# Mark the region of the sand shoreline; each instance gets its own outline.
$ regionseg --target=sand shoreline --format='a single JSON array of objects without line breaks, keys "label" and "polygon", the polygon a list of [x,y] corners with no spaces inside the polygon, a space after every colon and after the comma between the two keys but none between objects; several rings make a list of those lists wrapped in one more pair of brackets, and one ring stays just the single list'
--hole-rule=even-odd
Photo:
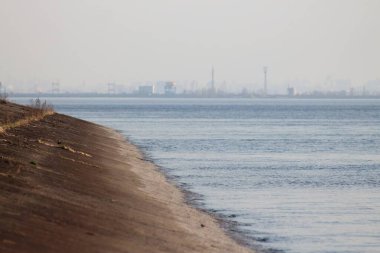
[{"label": "sand shoreline", "polygon": [[[143,158],[149,162],[154,164],[157,170],[166,178],[168,182],[176,187],[180,191],[183,196],[184,202],[191,207],[196,209],[200,212],[204,213],[212,217],[218,224],[221,229],[230,237],[240,245],[248,248],[254,252],[269,252],[274,249],[265,249],[260,245],[256,243],[260,241],[266,240],[266,238],[247,236],[246,233],[240,226],[245,225],[231,220],[232,218],[217,211],[219,210],[210,209],[203,205],[200,201],[203,201],[203,196],[190,190],[185,186],[179,182],[177,178],[170,176],[166,170],[166,169],[156,164],[155,160],[145,152],[144,153],[144,148],[140,146],[124,136],[124,140],[134,146],[138,149],[140,154]],[[117,129],[116,132],[122,134]]]},{"label": "sand shoreline", "polygon": [[169,184],[173,185],[182,195],[184,203],[192,208],[195,208],[196,210],[209,216],[214,220],[227,236],[231,238],[241,246],[245,247],[249,249],[253,252],[271,252],[272,249],[265,249],[255,242],[257,242],[264,239],[257,237],[247,236],[245,231],[238,226],[245,225],[234,221],[232,221],[229,216],[223,214],[213,209],[209,209],[200,202],[200,200],[203,200],[203,196],[190,190],[178,181],[178,179],[169,175],[166,169],[156,164],[155,160],[145,152],[144,152],[143,148],[126,137],[118,130],[110,129],[122,135],[124,140],[137,148],[140,155],[148,162],[153,164],[158,172],[162,174],[165,177]]},{"label": "sand shoreline", "polygon": [[[108,128],[60,114],[54,114],[26,125],[8,130],[0,135],[0,188],[2,192],[0,199],[0,252],[253,252],[238,244],[220,228],[217,221],[209,215],[187,204],[183,193],[169,182],[156,165],[146,159],[138,147],[128,142],[120,133]],[[15,112],[28,109],[11,104]],[[8,110],[6,105],[0,105],[2,110]]]}]

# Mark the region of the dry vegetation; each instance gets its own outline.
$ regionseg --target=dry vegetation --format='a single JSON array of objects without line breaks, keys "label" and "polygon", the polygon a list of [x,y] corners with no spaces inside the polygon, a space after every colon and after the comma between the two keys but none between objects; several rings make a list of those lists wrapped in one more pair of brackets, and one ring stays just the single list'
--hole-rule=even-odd
[{"label": "dry vegetation", "polygon": [[32,99],[30,107],[34,110],[31,111],[33,117],[42,117],[48,114],[52,114],[54,111],[53,105],[47,104],[46,100],[42,102],[39,98],[36,99]]},{"label": "dry vegetation", "polygon": [[[31,103],[26,109],[24,114],[22,118],[14,118],[8,111],[4,111],[4,120],[0,126],[0,133],[12,128],[22,126],[30,123],[34,121],[40,120],[46,116],[54,113],[54,109],[52,105],[49,104],[45,101],[42,102],[39,98],[35,99],[32,99]],[[7,102],[6,97],[4,99],[0,98],[0,104],[12,104]]]},{"label": "dry vegetation", "polygon": [[[6,91],[2,91],[2,92],[0,92],[0,104],[5,104],[7,103],[8,93],[7,95]],[[0,84],[0,91],[1,91],[1,82]]]}]

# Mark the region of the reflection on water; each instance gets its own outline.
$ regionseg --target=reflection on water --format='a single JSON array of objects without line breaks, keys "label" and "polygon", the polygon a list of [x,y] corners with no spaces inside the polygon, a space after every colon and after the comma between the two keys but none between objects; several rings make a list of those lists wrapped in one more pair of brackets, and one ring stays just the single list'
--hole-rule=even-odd
[{"label": "reflection on water", "polygon": [[238,222],[242,231],[250,238],[259,238],[255,242],[267,249],[271,248],[289,252],[380,252],[380,100],[229,100],[125,99],[79,98],[57,98],[52,101],[58,111],[119,129],[150,156],[169,174],[192,191],[202,195],[201,204]]}]

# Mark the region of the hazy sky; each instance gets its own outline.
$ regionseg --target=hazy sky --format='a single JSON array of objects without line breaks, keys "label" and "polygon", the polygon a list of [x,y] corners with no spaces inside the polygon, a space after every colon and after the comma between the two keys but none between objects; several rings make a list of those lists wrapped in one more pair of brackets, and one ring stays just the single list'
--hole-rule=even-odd
[{"label": "hazy sky", "polygon": [[[215,65],[217,82],[225,80],[229,83],[262,83],[262,66],[269,66],[270,82],[276,87],[288,82],[299,82],[310,87],[324,81],[328,75],[335,79],[352,79],[352,86],[361,86],[365,81],[380,78],[380,0],[374,0],[160,0],[0,0],[0,80],[17,88],[18,83],[48,82],[59,79],[63,88],[82,88],[84,81],[87,89],[93,85],[110,81],[121,83],[155,80],[198,80],[203,83],[209,80],[211,66]],[[301,80],[310,80],[308,85]]]}]

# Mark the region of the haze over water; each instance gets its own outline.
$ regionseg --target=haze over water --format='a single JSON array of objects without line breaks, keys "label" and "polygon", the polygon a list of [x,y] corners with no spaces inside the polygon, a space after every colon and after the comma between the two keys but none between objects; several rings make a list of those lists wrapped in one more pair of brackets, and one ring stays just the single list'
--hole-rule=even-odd
[{"label": "haze over water", "polygon": [[[285,99],[237,100],[206,99],[202,100],[97,98],[53,98],[53,102],[57,111],[118,129],[137,145],[180,185],[202,196],[198,203],[210,211],[225,215],[227,219],[238,222],[240,232],[247,237],[249,242],[265,250],[274,249],[280,252],[299,253],[355,252],[372,253],[380,251],[380,100],[289,100]],[[27,104],[27,99],[17,99]]]},{"label": "haze over water", "polygon": [[[263,66],[269,66],[268,91],[273,94],[284,94],[288,85],[293,86],[300,92],[318,90],[347,90],[354,88],[361,91],[364,87],[379,91],[379,70],[380,18],[379,14],[380,0],[195,0],[189,1],[167,0],[81,0],[50,1],[46,0],[23,1],[3,0],[0,10],[0,30],[3,35],[0,41],[0,80],[9,92],[51,92],[51,82],[61,83],[61,92],[107,92],[106,84],[111,82],[119,84],[122,91],[129,91],[136,82],[141,84],[167,80],[182,82],[186,89],[191,88],[184,84],[197,83],[201,89],[206,87],[211,78],[210,74],[211,66],[215,66],[217,87],[227,91],[240,92],[242,88],[258,90],[263,88]],[[376,87],[369,87],[370,83],[375,83]]]}]

